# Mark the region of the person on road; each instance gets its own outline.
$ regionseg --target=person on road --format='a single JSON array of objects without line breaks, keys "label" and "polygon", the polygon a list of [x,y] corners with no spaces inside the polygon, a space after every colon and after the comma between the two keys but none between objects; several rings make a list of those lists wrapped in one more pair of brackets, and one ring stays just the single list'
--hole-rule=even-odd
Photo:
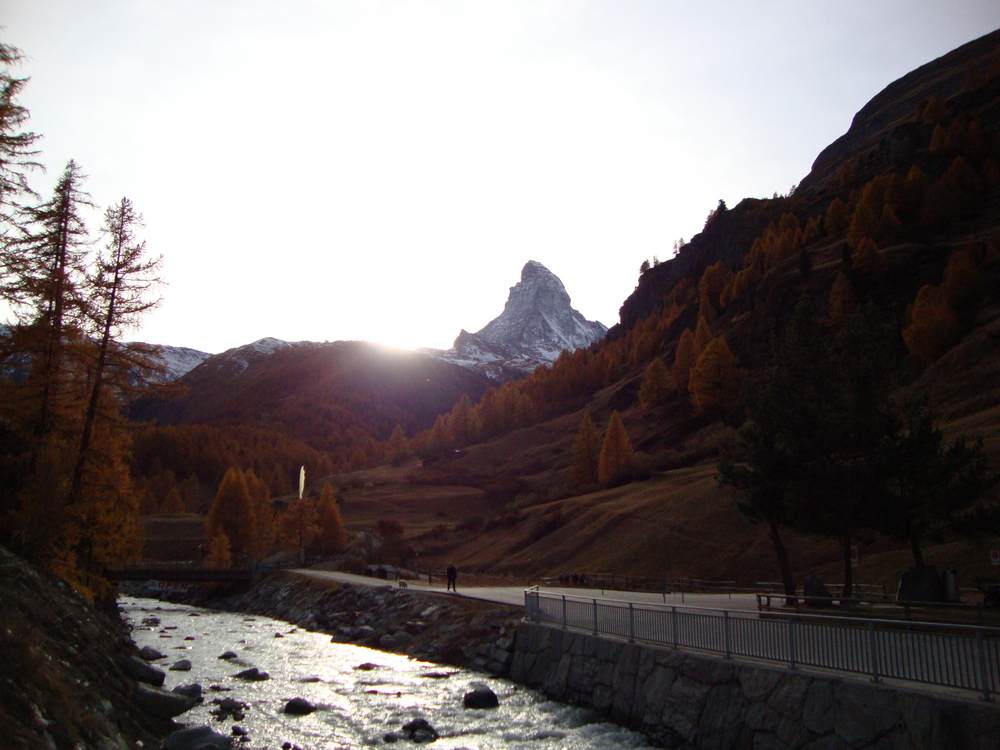
[{"label": "person on road", "polygon": [[447,583],[447,590],[457,591],[456,583],[457,577],[457,570],[453,563],[450,563],[446,571]]}]

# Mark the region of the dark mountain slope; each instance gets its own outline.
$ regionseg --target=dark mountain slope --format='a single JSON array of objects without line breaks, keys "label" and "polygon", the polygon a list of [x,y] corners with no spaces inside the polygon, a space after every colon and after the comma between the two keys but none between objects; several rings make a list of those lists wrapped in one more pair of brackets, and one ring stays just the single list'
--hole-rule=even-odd
[{"label": "dark mountain slope", "polygon": [[179,380],[187,392],[177,400],[139,403],[132,416],[162,424],[192,423],[219,426],[249,425],[277,430],[301,439],[321,450],[332,450],[350,436],[353,440],[365,435],[384,440],[398,423],[410,434],[430,426],[437,415],[448,410],[464,393],[476,400],[490,384],[485,378],[473,372],[418,353],[397,350],[365,342],[337,342],[325,344],[297,344],[281,346],[262,353],[245,346],[211,357]]}]

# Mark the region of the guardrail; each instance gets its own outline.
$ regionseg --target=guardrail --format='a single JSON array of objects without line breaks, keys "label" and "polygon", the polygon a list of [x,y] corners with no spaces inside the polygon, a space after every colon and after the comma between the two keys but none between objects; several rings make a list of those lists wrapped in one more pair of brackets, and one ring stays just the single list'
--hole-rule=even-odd
[{"label": "guardrail", "polygon": [[1000,692],[1000,628],[910,622],[901,630],[897,621],[773,613],[763,620],[754,613],[735,613],[729,611],[555,595],[534,591],[525,591],[525,615],[527,620],[665,646],[718,653],[728,658],[740,656],[787,665],[790,669],[805,666],[869,675],[874,682],[889,678],[976,691],[987,701]]}]

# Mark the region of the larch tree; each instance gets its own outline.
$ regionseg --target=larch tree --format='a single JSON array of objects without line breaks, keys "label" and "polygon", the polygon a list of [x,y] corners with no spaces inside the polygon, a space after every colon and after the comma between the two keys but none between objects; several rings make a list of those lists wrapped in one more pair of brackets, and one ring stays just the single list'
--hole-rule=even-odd
[{"label": "larch tree", "polygon": [[823,222],[824,229],[827,235],[834,236],[848,228],[848,217],[846,204],[838,197],[833,200],[829,206]]},{"label": "larch tree", "polygon": [[644,379],[639,391],[638,396],[643,409],[650,409],[665,402],[675,390],[671,379],[669,370],[660,358],[656,357],[650,363],[646,370]]},{"label": "larch tree", "polygon": [[612,413],[602,446],[599,459],[598,478],[602,484],[608,482],[625,467],[628,460],[634,452],[625,427],[620,415],[617,410]]},{"label": "larch tree", "polygon": [[318,516],[315,504],[310,498],[306,497],[293,502],[281,517],[279,523],[279,531],[283,549],[296,555],[300,564],[304,562],[306,551],[316,538],[319,533]]},{"label": "larch tree", "polygon": [[671,372],[674,384],[678,392],[683,395],[687,393],[690,371],[697,359],[696,355],[694,337],[690,329],[686,328],[679,339],[675,354],[675,360]]},{"label": "larch tree", "polygon": [[333,488],[329,483],[324,483],[317,506],[318,522],[318,544],[320,551],[323,555],[331,556],[342,552],[347,544],[347,533],[341,516],[339,503]]},{"label": "larch tree", "polygon": [[206,552],[205,563],[206,567],[214,569],[227,569],[231,567],[232,561],[231,545],[228,537],[225,533],[220,531],[209,539]]},{"label": "larch tree", "polygon": [[948,302],[946,290],[942,287],[926,285],[919,290],[911,311],[911,323],[903,332],[903,337],[909,351],[928,365],[941,355],[957,333],[958,329],[958,318]]},{"label": "larch tree", "polygon": [[599,465],[602,439],[589,413],[585,412],[580,422],[573,448],[573,477],[575,485],[589,485],[597,483],[599,479]]},{"label": "larch tree", "polygon": [[136,232],[142,225],[141,217],[126,197],[105,212],[104,229],[108,241],[97,254],[93,273],[87,275],[88,304],[85,311],[89,320],[91,333],[97,340],[97,351],[92,367],[90,390],[68,501],[72,505],[81,501],[84,488],[84,474],[94,456],[92,437],[99,415],[100,402],[107,399],[106,373],[111,367],[138,375],[152,371],[156,368],[151,359],[142,352],[121,347],[118,339],[123,331],[136,327],[144,314],[155,308],[161,301],[151,293],[159,281],[157,274],[162,261],[161,257],[147,258],[145,241],[138,240]]},{"label": "larch tree", "polygon": [[[4,239],[15,220],[14,213],[18,200],[23,196],[32,194],[27,182],[26,173],[41,166],[34,160],[38,153],[35,147],[40,136],[23,128],[29,119],[29,111],[17,100],[28,80],[14,76],[11,71],[11,66],[18,64],[23,57],[19,49],[0,42],[0,133],[0,239]],[[0,293],[4,289],[5,263],[0,264]]]},{"label": "larch tree", "polygon": [[712,340],[701,354],[690,373],[689,390],[696,414],[724,413],[732,410],[738,403],[740,372],[736,365],[736,360],[724,338],[720,336]]},{"label": "larch tree", "polygon": [[848,316],[854,312],[856,305],[852,285],[847,275],[839,271],[833,282],[828,300],[827,306],[826,325],[838,330],[843,324]]},{"label": "larch tree", "polygon": [[256,476],[251,468],[243,473],[250,499],[250,510],[252,517],[252,536],[247,552],[251,560],[258,561],[266,558],[272,550],[276,536],[276,521],[271,499],[271,492],[266,482]]},{"label": "larch tree", "polygon": [[221,532],[226,534],[230,542],[233,556],[237,558],[250,553],[256,537],[255,520],[249,489],[243,472],[238,467],[231,467],[226,473],[220,484],[214,501],[206,518],[206,536],[210,539]]},{"label": "larch tree", "polygon": [[75,162],[70,161],[57,183],[53,197],[37,206],[24,209],[26,229],[9,247],[18,260],[8,270],[11,280],[7,286],[7,295],[19,317],[23,334],[18,340],[27,343],[23,354],[33,363],[29,381],[35,386],[37,411],[34,421],[34,434],[40,438],[48,435],[52,426],[53,413],[59,411],[68,389],[65,351],[68,338],[79,330],[86,304],[81,288],[85,256],[89,238],[82,214],[84,207],[92,205],[89,196],[82,189],[84,176]]},{"label": "larch tree", "polygon": [[713,339],[709,324],[705,317],[699,316],[696,329],[694,335],[694,348],[695,362],[698,359]]}]

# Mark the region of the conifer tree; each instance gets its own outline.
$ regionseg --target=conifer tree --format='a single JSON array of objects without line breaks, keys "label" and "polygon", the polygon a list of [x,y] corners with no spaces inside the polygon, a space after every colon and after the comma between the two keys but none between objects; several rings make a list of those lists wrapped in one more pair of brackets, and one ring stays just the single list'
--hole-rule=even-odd
[{"label": "conifer tree", "polygon": [[135,232],[141,225],[141,217],[126,197],[120,203],[108,209],[105,215],[104,230],[107,236],[107,244],[97,255],[94,274],[87,276],[88,307],[87,312],[97,344],[96,360],[93,364],[89,397],[68,500],[70,506],[80,501],[83,490],[84,474],[88,462],[94,459],[91,440],[98,416],[98,408],[107,388],[105,375],[109,369],[117,366],[118,372],[127,371],[133,376],[145,376],[157,369],[150,358],[133,346],[127,354],[121,350],[117,340],[122,332],[137,325],[142,316],[159,304],[159,299],[149,296],[150,289],[159,282],[156,276],[162,258],[147,259],[145,242],[137,240]]},{"label": "conifer tree", "polygon": [[214,569],[227,569],[231,567],[232,563],[231,545],[227,535],[223,532],[219,532],[213,536],[209,540],[205,562],[206,567]]},{"label": "conifer tree", "polygon": [[279,523],[279,531],[283,549],[296,555],[300,564],[304,562],[306,551],[316,538],[319,532],[318,515],[314,502],[308,496],[293,502],[281,517]]},{"label": "conifer tree", "polygon": [[944,273],[944,286],[948,302],[953,309],[959,308],[971,299],[977,296],[983,287],[983,275],[971,252],[967,250],[961,250],[953,253],[950,257]]},{"label": "conifer tree", "polygon": [[405,455],[409,449],[408,443],[405,432],[400,424],[397,424],[390,436],[388,443],[388,449],[390,460],[396,461]]},{"label": "conifer tree", "polygon": [[740,373],[736,365],[736,361],[725,339],[721,336],[712,340],[699,357],[690,374],[689,388],[693,405],[697,414],[725,413],[733,409],[738,403]]},{"label": "conifer tree", "polygon": [[862,201],[858,203],[853,215],[847,237],[847,242],[855,250],[864,238],[874,238],[878,236],[879,224],[878,217],[867,202]]},{"label": "conifer tree", "polygon": [[633,453],[633,448],[620,415],[617,410],[612,413],[602,446],[599,459],[598,478],[602,484],[606,483],[622,470]]},{"label": "conifer tree", "polygon": [[573,476],[575,485],[589,485],[599,482],[599,465],[602,441],[589,412],[585,412],[580,422],[573,449]]},{"label": "conifer tree", "polygon": [[690,329],[686,328],[679,339],[675,355],[675,361],[672,368],[672,378],[678,393],[683,395],[687,393],[689,380],[689,374],[696,361],[696,349],[693,335]]},{"label": "conifer tree", "polygon": [[885,273],[888,265],[884,254],[875,242],[870,237],[864,237],[858,245],[852,257],[852,269],[860,274],[877,277]]},{"label": "conifer tree", "polygon": [[919,290],[911,311],[911,323],[903,332],[903,337],[910,352],[919,358],[926,364],[930,364],[940,356],[958,331],[958,322],[957,317],[948,302],[946,290],[942,287],[926,285]]},{"label": "conifer tree", "polygon": [[448,429],[454,444],[458,447],[464,447],[475,441],[474,413],[468,394],[463,394],[459,401],[453,406],[448,419]]},{"label": "conifer tree", "polygon": [[848,225],[848,219],[847,208],[843,201],[838,197],[831,202],[824,219],[824,228],[827,235],[833,236],[838,234],[846,229]]},{"label": "conifer tree", "polygon": [[230,467],[220,484],[214,501],[206,518],[206,536],[210,539],[220,533],[225,533],[229,540],[233,556],[237,558],[250,553],[256,539],[255,516],[245,476],[238,467]]},{"label": "conifer tree", "polygon": [[252,469],[248,469],[244,475],[250,499],[250,509],[252,516],[253,537],[248,549],[248,554],[251,560],[258,561],[266,558],[272,550],[277,533],[275,514],[272,506],[270,490],[266,482],[256,476]]},{"label": "conifer tree", "polygon": [[[14,77],[10,67],[17,64],[23,59],[20,50],[0,42],[0,133],[0,238],[7,234],[10,225],[14,220],[13,211],[20,196],[33,194],[27,183],[26,173],[41,166],[34,160],[38,153],[35,147],[40,135],[22,129],[30,117],[28,110],[17,101],[28,79]],[[0,263],[0,298],[3,298],[6,259],[5,255],[0,255],[4,262]]]},{"label": "conifer tree", "polygon": [[712,334],[707,320],[703,317],[699,316],[694,338],[694,345],[695,359],[697,359],[712,340]]},{"label": "conifer tree", "polygon": [[638,396],[643,409],[648,409],[665,402],[674,389],[668,369],[660,358],[656,357],[650,363],[646,370],[644,381],[640,388]]},{"label": "conifer tree", "polygon": [[330,483],[325,483],[322,490],[317,506],[319,532],[318,539],[320,551],[323,555],[330,556],[340,553],[347,546],[347,533],[340,512],[339,502]]},{"label": "conifer tree", "polygon": [[37,388],[37,413],[34,426],[35,435],[41,437],[49,433],[53,411],[58,411],[68,388],[64,350],[73,329],[78,329],[85,304],[80,288],[88,235],[82,216],[83,207],[90,205],[90,197],[81,190],[84,177],[75,162],[70,161],[57,183],[53,197],[38,206],[25,210],[28,224],[24,234],[9,246],[16,260],[5,269],[10,277],[6,294],[23,322],[27,323],[23,339],[28,344],[22,352],[32,363],[31,383]]},{"label": "conifer tree", "polygon": [[826,324],[835,329],[839,329],[843,324],[846,318],[855,311],[855,300],[852,286],[848,276],[839,270],[832,286],[828,301],[827,309]]}]

